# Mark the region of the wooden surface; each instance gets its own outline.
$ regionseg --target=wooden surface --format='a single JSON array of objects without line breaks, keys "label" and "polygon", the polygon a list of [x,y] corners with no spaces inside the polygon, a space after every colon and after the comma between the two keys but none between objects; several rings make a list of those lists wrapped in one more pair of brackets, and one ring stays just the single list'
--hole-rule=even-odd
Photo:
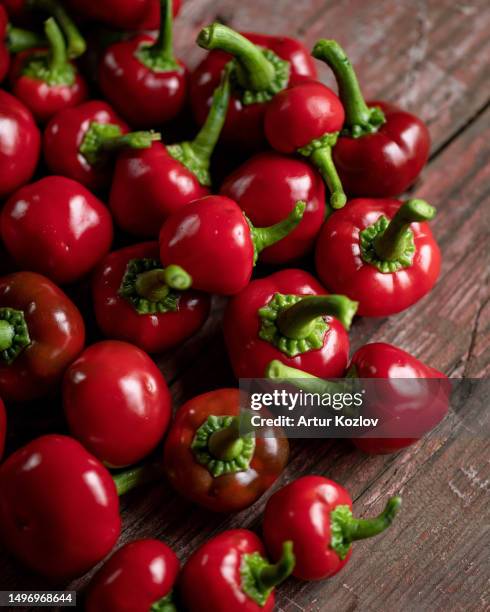
[{"label": "wooden surface", "polygon": [[[488,58],[490,54],[490,14],[486,0],[341,0],[186,0],[175,31],[180,55],[195,66],[202,53],[192,42],[200,28],[217,18],[240,29],[299,36],[310,46],[320,37],[337,38],[356,64],[366,96],[396,101],[428,121],[433,141],[430,164],[412,191],[435,205],[439,213],[432,226],[445,255],[441,279],[432,293],[408,311],[384,320],[357,320],[352,331],[352,350],[369,340],[391,341],[453,377],[482,377],[490,375],[490,305],[488,285],[490,269],[488,188],[490,171],[489,158]],[[490,610],[489,568],[490,442],[482,433],[486,406],[468,406],[465,421],[452,415],[421,442],[395,456],[366,457],[343,442],[313,441],[293,443],[292,462],[277,486],[305,473],[325,474],[351,490],[358,515],[378,513],[388,495],[401,492],[405,503],[397,524],[378,539],[357,543],[351,562],[340,575],[328,581],[308,584],[291,579],[278,592],[278,609],[289,612],[325,610],[456,611]],[[163,485],[136,492],[122,502],[124,526],[120,544],[138,537],[159,537],[174,547],[181,560],[212,534],[237,525],[260,529],[260,518],[267,495],[241,514],[224,518],[212,515],[184,502]],[[171,384],[176,407],[185,399],[210,388],[234,384],[224,352],[219,319],[220,303],[200,336],[161,362]],[[0,560],[1,588],[41,588],[47,585],[5,558]],[[78,589],[87,583],[88,575],[69,586]],[[322,67],[322,79],[333,82]]]}]

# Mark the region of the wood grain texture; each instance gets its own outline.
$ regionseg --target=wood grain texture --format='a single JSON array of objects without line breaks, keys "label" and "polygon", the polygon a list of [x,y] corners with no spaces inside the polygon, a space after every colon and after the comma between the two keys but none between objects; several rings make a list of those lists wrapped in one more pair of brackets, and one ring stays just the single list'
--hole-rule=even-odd
[{"label": "wood grain texture", "polygon": [[[300,35],[310,47],[319,37],[338,38],[356,65],[366,94],[372,98],[386,98],[404,105],[428,121],[433,141],[432,160],[412,192],[436,205],[439,213],[432,226],[445,256],[441,278],[433,292],[408,311],[387,319],[356,320],[351,334],[353,351],[367,341],[381,340],[394,343],[454,377],[490,376],[489,221],[489,149],[488,70],[490,13],[484,0],[457,2],[449,0],[338,0],[276,0],[272,3],[261,0],[186,0],[176,33],[179,54],[194,66],[203,53],[192,43],[201,27],[217,18],[239,28]],[[288,612],[333,610],[474,611],[490,609],[488,546],[490,459],[488,439],[481,434],[486,416],[481,405],[468,405],[463,422],[454,414],[416,445],[395,456],[366,457],[345,443],[314,440],[293,442],[291,463],[277,487],[305,473],[325,474],[339,481],[352,492],[358,515],[375,514],[390,494],[403,493],[404,503],[400,519],[389,531],[374,540],[357,543],[352,561],[340,575],[330,581],[306,584],[291,579],[280,589],[277,608]],[[164,484],[133,493],[122,501],[124,526],[120,544],[139,537],[160,537],[174,547],[182,561],[210,535],[234,526],[257,528],[268,494],[251,508],[235,516],[221,517],[205,512],[180,499]],[[197,338],[158,361],[171,384],[175,405],[202,391],[234,383],[220,333],[220,315],[225,301],[216,299],[213,316]],[[3,588],[48,588],[5,556],[0,557],[0,583]],[[73,583],[69,588],[82,589],[90,574]],[[322,79],[333,82],[321,66]]]}]

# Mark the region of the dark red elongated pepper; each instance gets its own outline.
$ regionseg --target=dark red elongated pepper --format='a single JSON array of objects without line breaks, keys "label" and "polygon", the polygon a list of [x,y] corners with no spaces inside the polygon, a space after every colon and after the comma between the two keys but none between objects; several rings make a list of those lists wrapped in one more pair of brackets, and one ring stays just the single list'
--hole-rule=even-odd
[{"label": "dark red elongated pepper", "polygon": [[0,539],[5,547],[9,551],[30,569],[50,579],[58,581],[67,580],[82,575],[105,557],[113,547],[120,533],[119,503],[115,485],[111,475],[101,463],[72,438],[58,435],[48,435],[36,439],[12,454],[0,467]]},{"label": "dark red elongated pepper", "polygon": [[95,196],[79,183],[65,177],[49,176],[20,189],[12,195],[0,213],[0,228],[6,248],[20,267],[44,274],[59,284],[72,283],[78,280],[93,269],[109,250],[112,240],[112,223],[109,211]]},{"label": "dark red elongated pepper", "polygon": [[19,272],[0,278],[0,396],[6,401],[23,402],[41,397],[49,392],[59,383],[65,370],[83,349],[85,338],[85,330],[83,320],[77,308],[61,290],[45,277],[31,272]]},{"label": "dark red elongated pepper", "polygon": [[159,540],[144,539],[131,542],[118,549],[91,580],[85,602],[85,612],[146,612],[150,611],[173,612],[175,608],[172,602],[172,590],[179,571],[179,561],[172,549]]},{"label": "dark red elongated pepper", "polygon": [[193,141],[167,146],[155,142],[151,148],[139,151],[129,150],[123,151],[118,158],[115,169],[109,204],[118,226],[128,233],[142,237],[156,238],[163,222],[168,216],[194,200],[210,194],[211,178],[209,169],[211,156],[218,141],[228,110],[230,86],[228,72],[225,71],[221,84],[215,92],[213,103],[206,122]]},{"label": "dark red elongated pepper", "polygon": [[291,234],[273,246],[264,249],[260,259],[266,263],[281,264],[293,261],[307,254],[312,248],[325,216],[325,193],[324,184],[320,176],[309,164],[302,160],[273,152],[263,152],[249,159],[226,179],[221,188],[220,193],[236,201],[252,223],[258,226],[268,226],[278,222],[292,211],[298,200],[306,202],[306,208],[301,222]]},{"label": "dark red elongated pepper", "polygon": [[164,467],[169,481],[178,492],[188,499],[215,512],[235,512],[251,506],[276,480],[287,464],[289,453],[288,439],[283,436],[257,437],[252,432],[244,434],[239,422],[240,408],[240,393],[238,389],[221,389],[198,395],[186,403],[178,410],[165,442],[164,453]]},{"label": "dark red elongated pepper", "polygon": [[264,546],[255,533],[245,529],[238,529],[225,531],[205,543],[192,555],[184,566],[180,578],[179,585],[182,598],[188,612],[271,612],[274,608],[274,588],[282,582],[290,575],[295,563],[295,558],[291,542],[284,543],[281,559],[273,565],[266,559]]},{"label": "dark red elongated pepper", "polygon": [[415,199],[402,203],[396,200],[384,199],[357,199],[350,201],[346,207],[327,220],[318,238],[315,257],[317,274],[329,290],[345,294],[359,302],[358,314],[364,316],[386,316],[402,311],[415,303],[432,289],[440,273],[441,257],[439,248],[426,221],[432,220],[437,211],[424,201]]},{"label": "dark red elongated pepper", "polygon": [[378,517],[370,519],[355,519],[352,514],[352,500],[348,492],[337,483],[321,476],[304,476],[281,488],[269,499],[264,512],[263,532],[266,545],[273,559],[280,559],[284,541],[292,541],[296,560],[293,575],[304,580],[316,580],[331,577],[343,568],[350,558],[352,550],[352,542],[377,535],[390,526],[401,504],[401,497],[393,497],[389,499],[384,510]]},{"label": "dark red elongated pepper", "polygon": [[294,85],[276,95],[266,109],[264,120],[264,128],[269,144],[276,150],[283,153],[298,153],[307,158],[317,167],[324,179],[331,193],[330,206],[335,209],[343,207],[347,199],[332,159],[332,149],[336,142],[344,121],[344,110],[339,99],[331,89],[318,82],[308,81]]},{"label": "dark red elongated pepper", "polygon": [[3,457],[5,446],[6,433],[7,421],[6,413],[4,403],[0,397],[0,462]]},{"label": "dark red elongated pepper", "polygon": [[174,265],[180,266],[192,277],[192,286],[196,289],[222,295],[233,295],[245,288],[251,279],[253,268],[260,253],[265,247],[275,244],[288,235],[299,225],[305,209],[305,202],[299,202],[287,217],[275,225],[263,228],[255,228],[234,201],[224,196],[207,196],[191,203],[171,215],[164,223],[160,232],[160,259],[165,266]]},{"label": "dark red elongated pepper", "polygon": [[346,192],[351,196],[383,198],[397,196],[406,190],[416,179],[427,161],[430,150],[430,135],[426,125],[417,117],[389,103],[376,101],[365,103],[354,70],[345,53],[335,40],[321,40],[315,45],[313,56],[327,63],[333,71],[337,80],[341,99],[346,113],[344,129],[340,135],[333,152],[333,158]]},{"label": "dark red elongated pepper", "polygon": [[4,198],[29,181],[34,173],[39,159],[41,137],[32,115],[28,108],[15,97],[0,89],[0,199]]},{"label": "dark red elongated pepper", "polygon": [[218,86],[224,66],[234,57],[232,76],[232,95],[230,109],[223,132],[223,139],[227,144],[249,151],[258,151],[266,145],[263,128],[263,121],[267,102],[283,89],[306,78],[315,79],[317,75],[316,68],[306,48],[298,41],[289,37],[270,36],[253,33],[240,34],[221,24],[215,23],[202,30],[197,39],[199,46],[211,51],[192,74],[190,84],[190,98],[194,117],[199,124],[204,123],[211,101],[214,89]]},{"label": "dark red elongated pepper", "polygon": [[339,377],[343,375],[348,361],[349,349],[348,329],[356,310],[356,304],[343,296],[326,295],[326,291],[315,278],[303,270],[292,269],[280,271],[265,278],[253,281],[227,304],[224,319],[224,334],[230,360],[237,378],[262,378],[270,360],[277,359],[289,366],[296,367],[321,377]]},{"label": "dark red elongated pepper", "polygon": [[97,190],[109,184],[112,177],[111,153],[125,148],[136,149],[149,148],[154,141],[160,140],[160,135],[153,132],[136,132],[130,133],[127,125],[108,104],[102,101],[91,100],[73,108],[67,108],[53,117],[45,129],[43,140],[43,150],[45,162],[52,173],[76,180],[92,190]]},{"label": "dark red elongated pepper", "polygon": [[68,61],[65,43],[62,33],[54,18],[49,18],[45,24],[45,34],[51,48],[24,51],[17,55],[12,65],[10,76],[13,95],[17,97],[28,107],[39,122],[45,122],[62,109],[80,104],[88,95],[87,85],[74,64]]},{"label": "dark red elongated pepper", "polygon": [[159,248],[157,242],[149,242],[127,247],[111,253],[102,261],[93,275],[92,288],[93,303],[98,326],[106,337],[127,341],[150,353],[161,353],[181,344],[200,329],[204,324],[210,311],[211,300],[207,294],[191,290],[185,290],[186,278],[179,270],[164,270],[159,262]]},{"label": "dark red elongated pepper", "polygon": [[169,391],[163,375],[148,355],[138,348],[125,342],[113,341],[103,341],[88,347],[66,371],[63,387],[63,404],[70,431],[91,453],[104,463],[113,467],[122,467],[137,463],[153,451],[165,433],[171,417],[171,400]]},{"label": "dark red elongated pepper", "polygon": [[157,126],[174,119],[182,110],[187,96],[188,71],[183,62],[174,58],[172,40],[172,0],[161,0],[162,14],[160,33],[157,40],[147,35],[140,35],[129,41],[124,41],[111,45],[106,51],[99,65],[99,84],[105,96],[112,104],[119,114],[133,126],[140,128],[148,128]]}]

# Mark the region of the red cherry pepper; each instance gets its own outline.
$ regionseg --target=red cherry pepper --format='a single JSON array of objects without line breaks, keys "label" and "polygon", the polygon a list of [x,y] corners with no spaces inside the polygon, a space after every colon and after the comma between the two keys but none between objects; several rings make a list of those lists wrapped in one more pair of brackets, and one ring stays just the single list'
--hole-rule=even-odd
[{"label": "red cherry pepper", "polygon": [[128,247],[109,254],[101,263],[93,275],[92,294],[96,318],[99,327],[105,336],[129,342],[150,353],[161,353],[183,343],[188,338],[197,332],[204,324],[209,314],[211,302],[209,295],[191,290],[182,290],[172,287],[168,283],[185,288],[186,278],[179,270],[164,270],[159,262],[159,248],[157,242],[149,242]]},{"label": "red cherry pepper", "polygon": [[267,561],[263,544],[256,534],[246,529],[236,529],[223,532],[201,546],[189,559],[183,568],[179,582],[180,592],[186,609],[190,612],[273,612],[275,599],[274,588],[290,575],[295,563],[291,542],[284,544],[282,557],[278,563],[272,564]]},{"label": "red cherry pepper", "polygon": [[65,370],[84,348],[85,332],[83,320],[77,308],[60,289],[45,277],[29,272],[19,272],[0,278],[0,395],[6,401],[20,402],[38,398],[46,394],[58,384]]},{"label": "red cherry pepper", "polygon": [[6,433],[7,422],[7,418],[4,403],[0,397],[0,461],[2,459],[5,447]]},{"label": "red cherry pepper", "polygon": [[120,533],[119,503],[115,485],[111,476],[104,466],[75,440],[66,436],[48,435],[36,439],[14,453],[0,466],[0,540],[9,551],[30,569],[56,581],[67,580],[81,575],[102,560],[113,547]]},{"label": "red cherry pepper", "polygon": [[9,73],[11,53],[18,53],[34,47],[38,47],[46,42],[42,38],[33,32],[27,30],[23,30],[12,26],[9,22],[7,11],[0,3],[0,84]]},{"label": "red cherry pepper", "polygon": [[4,198],[29,181],[34,173],[38,162],[40,151],[40,133],[28,108],[13,96],[0,89],[0,199]]},{"label": "red cherry pepper", "polygon": [[68,61],[65,43],[62,32],[54,19],[50,17],[45,24],[45,31],[50,47],[49,51],[42,49],[25,51],[18,54],[12,64],[11,75],[12,93],[17,97],[30,109],[37,120],[41,122],[45,122],[62,109],[80,104],[88,95],[87,85],[78,72],[74,64]]},{"label": "red cherry pepper", "polygon": [[340,95],[346,114],[344,128],[333,151],[333,158],[346,192],[351,196],[368,197],[394,197],[405,191],[416,179],[427,161],[430,150],[430,134],[425,124],[417,117],[393,105],[383,102],[374,101],[367,104],[364,100],[353,68],[342,48],[334,40],[320,40],[313,49],[313,56],[325,62],[332,68],[338,83]]},{"label": "red cherry pepper", "polygon": [[50,176],[25,186],[12,195],[1,212],[0,226],[5,246],[20,267],[43,273],[58,284],[73,283],[92,270],[109,250],[112,240],[112,224],[109,211],[95,196],[79,183],[70,179],[62,177]]},{"label": "red cherry pepper", "polygon": [[219,138],[226,116],[229,100],[229,73],[225,71],[220,87],[216,90],[212,106],[205,124],[193,141],[167,146],[155,142],[151,148],[139,151],[128,150],[121,153],[116,164],[109,204],[119,227],[128,233],[143,237],[156,237],[163,222],[168,216],[194,200],[210,194],[211,178],[209,170],[211,156]]},{"label": "red cherry pepper", "polygon": [[122,467],[139,462],[154,450],[166,431],[171,417],[171,398],[164,377],[147,354],[130,344],[117,341],[104,341],[95,344],[86,349],[68,369],[64,377],[63,392],[63,401],[65,413],[71,433],[95,456],[104,463],[113,467]]},{"label": "red cherry pepper", "polygon": [[278,222],[290,213],[298,200],[306,202],[305,212],[299,226],[288,236],[275,245],[264,249],[260,259],[266,263],[280,264],[293,261],[307,254],[312,248],[325,216],[325,191],[322,179],[309,164],[299,159],[272,152],[265,152],[252,157],[229,176],[222,185],[220,193],[234,199],[254,225],[267,226]]},{"label": "red cherry pepper", "polygon": [[111,45],[106,51],[99,65],[99,84],[105,96],[125,120],[135,127],[144,128],[153,127],[174,119],[182,111],[187,95],[188,70],[182,62],[174,57],[172,46],[172,0],[161,0],[162,12],[162,23],[159,36],[156,42],[151,36],[145,35],[138,36],[129,41],[124,41]]},{"label": "red cherry pepper", "polygon": [[160,232],[160,259],[165,266],[174,265],[180,266],[191,276],[193,288],[200,290],[221,295],[233,295],[245,288],[250,281],[257,258],[263,249],[276,243],[291,233],[299,224],[305,209],[305,202],[298,202],[289,216],[273,226],[262,228],[255,228],[234,201],[223,196],[207,196],[191,203],[171,215],[164,223]]},{"label": "red cherry pepper", "polygon": [[266,145],[263,127],[263,120],[267,102],[284,88],[306,78],[317,78],[316,68],[306,48],[298,41],[292,38],[246,33],[240,34],[221,24],[215,23],[201,30],[197,40],[199,46],[211,51],[192,74],[190,84],[190,98],[194,117],[199,124],[204,123],[211,101],[213,92],[219,83],[224,66],[234,58],[232,73],[232,96],[229,113],[223,132],[223,139],[227,144],[247,150],[258,151]]},{"label": "red cherry pepper", "polygon": [[317,240],[316,253],[316,268],[318,276],[331,291],[342,293],[359,302],[358,314],[364,316],[386,316],[402,311],[415,303],[431,290],[439,275],[441,263],[440,250],[426,222],[436,215],[436,210],[424,201],[415,199],[402,203],[396,200],[352,199],[343,210],[337,212],[327,220]]},{"label": "red cherry pepper", "polygon": [[264,120],[265,133],[270,145],[276,150],[283,153],[299,153],[310,160],[320,171],[331,193],[330,204],[334,209],[344,206],[346,198],[332,158],[332,148],[336,142],[344,121],[344,110],[339,99],[333,91],[321,83],[310,81],[294,85],[276,95],[266,109]]},{"label": "red cherry pepper", "polygon": [[289,449],[288,439],[280,435],[257,439],[253,433],[243,433],[239,423],[240,407],[240,393],[238,389],[220,389],[197,396],[186,403],[178,410],[167,437],[164,449],[164,467],[169,481],[178,492],[191,501],[216,512],[235,512],[251,506],[276,480],[287,464]]},{"label": "red cherry pepper", "polygon": [[228,303],[224,318],[224,335],[233,370],[237,378],[262,378],[270,360],[277,359],[287,365],[296,367],[321,377],[339,377],[343,375],[348,361],[349,349],[348,329],[356,310],[356,304],[343,296],[326,295],[325,289],[306,271],[292,269],[282,271],[252,282]]},{"label": "red cherry pepper", "polygon": [[279,489],[268,501],[264,513],[263,532],[267,548],[273,559],[279,559],[284,542],[292,541],[296,560],[293,575],[304,580],[317,580],[333,576],[345,566],[351,555],[353,541],[374,536],[382,532],[390,526],[401,504],[400,496],[390,498],[384,510],[378,517],[370,519],[357,519],[352,516],[352,500],[348,492],[336,482],[320,476],[304,476]]},{"label": "red cherry pepper", "polygon": [[172,589],[179,571],[179,561],[173,550],[163,543],[157,540],[146,539],[134,541],[121,547],[104,565],[93,578],[88,588],[85,604],[85,612],[121,612],[125,610],[133,612],[147,612],[151,610],[159,610],[163,612],[172,612],[175,608],[172,602]]},{"label": "red cherry pepper", "polygon": [[127,147],[133,149],[149,148],[153,142],[160,139],[160,135],[152,132],[130,132],[127,126],[106,102],[93,100],[76,107],[63,110],[52,118],[45,130],[43,140],[44,159],[51,173],[74,179],[93,190],[99,189],[109,184],[112,172],[109,162],[110,153]]}]

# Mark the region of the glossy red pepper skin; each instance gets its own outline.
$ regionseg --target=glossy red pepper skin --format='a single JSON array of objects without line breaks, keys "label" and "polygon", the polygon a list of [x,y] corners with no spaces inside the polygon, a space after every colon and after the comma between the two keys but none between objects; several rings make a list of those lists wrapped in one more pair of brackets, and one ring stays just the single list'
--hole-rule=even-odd
[{"label": "glossy red pepper skin", "polygon": [[297,269],[289,269],[280,271],[262,279],[252,281],[244,290],[230,300],[226,308],[224,318],[224,334],[229,356],[236,378],[262,378],[269,362],[275,358],[289,366],[298,368],[322,378],[334,378],[343,376],[348,361],[349,349],[348,333],[338,319],[329,315],[324,319],[329,327],[323,338],[323,347],[318,350],[311,350],[293,357],[289,357],[267,341],[259,338],[260,320],[258,311],[269,303],[276,293],[287,295],[323,295],[327,293],[320,283],[307,272]]},{"label": "glossy red pepper skin", "polygon": [[163,222],[167,217],[192,201],[210,194],[210,190],[201,184],[194,173],[189,170],[181,163],[170,155],[163,144],[156,142],[150,148],[141,150],[126,150],[120,153],[116,163],[109,203],[117,225],[126,232],[144,238],[156,238]]},{"label": "glossy red pepper skin", "polygon": [[8,16],[6,10],[3,5],[0,5],[0,83],[2,82],[8,73],[10,64],[10,54],[6,42],[8,23]]},{"label": "glossy red pepper skin", "polygon": [[154,604],[163,605],[162,599],[170,595],[179,571],[179,561],[173,550],[163,543],[157,540],[146,539],[134,541],[125,545],[116,551],[93,578],[89,586],[84,609],[88,612],[130,612],[149,612]]},{"label": "glossy red pepper skin", "polygon": [[85,80],[77,71],[73,85],[51,85],[39,79],[22,74],[26,64],[37,53],[45,50],[31,49],[17,54],[12,62],[10,73],[11,90],[14,95],[29,108],[38,122],[45,123],[57,113],[66,108],[76,106],[84,101],[88,96],[88,90]]},{"label": "glossy red pepper skin", "polygon": [[306,210],[298,227],[288,236],[276,244],[266,248],[261,255],[261,259],[264,263],[281,264],[293,261],[307,254],[311,249],[323,223],[325,212],[325,187],[320,175],[306,161],[273,152],[263,152],[249,159],[226,179],[220,189],[221,194],[235,200],[254,225],[264,227],[277,223],[291,212],[298,200],[306,202]]},{"label": "glossy red pepper skin", "polygon": [[7,418],[4,403],[0,397],[0,461],[2,460],[4,452],[5,446],[6,434],[7,422]]},{"label": "glossy red pepper skin", "polygon": [[225,473],[219,476],[213,476],[206,466],[198,462],[191,446],[197,431],[211,415],[237,417],[240,413],[240,393],[238,389],[219,389],[198,396],[185,403],[177,412],[165,442],[164,453],[164,465],[167,476],[173,487],[182,495],[188,499],[215,512],[235,512],[250,506],[273,484],[287,464],[289,449],[288,440],[284,437],[256,438],[255,449],[248,468],[235,472]]},{"label": "glossy red pepper skin", "polygon": [[[258,151],[266,146],[263,125],[266,104],[256,104],[244,105],[239,95],[234,94],[231,99],[229,111],[222,136],[223,141],[229,145],[239,147],[248,151]],[[215,50],[210,52],[193,72],[190,81],[190,100],[193,114],[196,121],[199,125],[203,124],[210,106],[213,92],[218,85],[224,68],[231,58],[230,54]],[[272,36],[248,32],[240,33],[257,46],[269,49],[281,58],[290,62],[290,74],[289,85],[310,79],[316,79],[317,75],[316,67],[308,51],[300,41],[288,37]]]},{"label": "glossy red pepper skin", "polygon": [[262,607],[243,592],[241,573],[243,556],[258,553],[264,557],[265,551],[262,542],[253,532],[243,529],[227,530],[210,540],[195,551],[184,566],[179,581],[180,591],[184,603],[188,612],[273,612],[275,598],[272,591]]},{"label": "glossy red pepper skin", "polygon": [[82,351],[85,339],[84,323],[80,312],[64,293],[45,277],[31,272],[19,272],[0,278],[0,308],[12,308],[23,312],[28,327],[31,344],[24,349],[9,366],[0,357],[0,395],[5,401],[22,402],[38,398],[50,392],[60,381],[64,372],[69,365]]},{"label": "glossy red pepper skin", "polygon": [[43,136],[43,153],[46,164],[51,173],[76,180],[91,190],[97,190],[107,185],[110,180],[110,168],[105,164],[91,164],[80,151],[81,146],[92,122],[105,125],[110,124],[118,126],[123,134],[127,133],[129,129],[127,125],[106,102],[93,100],[72,108],[64,109],[53,117],[46,127]]},{"label": "glossy red pepper skin", "polygon": [[383,317],[402,311],[415,303],[432,289],[440,273],[441,257],[439,248],[427,223],[412,223],[410,227],[414,237],[415,251],[412,264],[395,272],[384,273],[363,259],[360,248],[360,232],[371,226],[382,216],[392,220],[401,205],[400,201],[387,199],[356,199],[348,202],[346,206],[328,218],[318,238],[316,248],[316,270],[319,277],[329,290],[342,293],[359,302],[358,314],[362,316]]},{"label": "glossy red pepper skin", "polygon": [[11,455],[0,467],[0,485],[2,492],[0,503],[0,538],[7,549],[30,569],[50,579],[58,581],[71,579],[81,575],[105,557],[113,547],[120,533],[119,503],[113,479],[101,463],[86,451],[77,441],[65,436],[49,435],[36,439]]},{"label": "glossy red pepper skin", "polygon": [[[351,375],[363,379],[377,378],[386,380],[382,387],[383,398],[377,397],[376,407],[370,407],[370,415],[391,420],[396,417],[395,427],[397,432],[403,431],[403,422],[406,421],[409,428],[412,420],[416,418],[421,427],[428,431],[437,425],[446,415],[449,403],[450,386],[447,377],[439,371],[421,362],[410,354],[395,346],[385,343],[370,343],[357,350],[352,357],[348,370]],[[369,437],[352,439],[353,444],[368,454],[388,454],[414,444],[417,438],[398,438],[390,437],[389,429],[382,432],[388,437],[380,438]],[[429,389],[419,389],[420,385],[413,389],[414,398],[409,395],[409,387],[400,388],[400,378],[419,379],[441,379],[441,385],[430,385]],[[424,391],[429,391],[430,395],[426,396]],[[393,380],[393,385],[389,384],[388,380]],[[438,397],[433,396],[437,390]]]},{"label": "glossy red pepper skin", "polygon": [[[139,30],[158,29],[160,21],[160,0],[69,0],[69,5],[79,14],[90,20],[98,21],[116,29],[127,30]],[[173,7],[174,17],[179,13],[181,0],[173,0]]]},{"label": "glossy red pepper skin", "polygon": [[32,115],[28,108],[15,97],[0,89],[0,199],[5,198],[30,180],[36,168],[39,158],[41,137]]},{"label": "glossy red pepper skin", "polygon": [[391,104],[381,101],[371,101],[367,106],[382,108],[386,121],[376,132],[356,138],[340,135],[333,151],[333,158],[346,193],[354,197],[388,198],[396,196],[407,190],[414,182],[427,162],[430,151],[430,135],[426,125],[417,117]]},{"label": "glossy red pepper skin", "polygon": [[63,404],[70,431],[90,452],[106,465],[122,467],[137,463],[153,451],[165,433],[171,417],[171,398],[165,379],[155,364],[145,352],[125,342],[113,341],[102,341],[88,347],[68,369],[64,377],[63,390]]},{"label": "glossy red pepper skin", "polygon": [[149,242],[127,247],[111,253],[100,263],[93,276],[92,285],[92,293],[94,308],[98,326],[106,337],[130,342],[149,353],[161,353],[181,344],[203,326],[210,312],[211,300],[208,295],[191,290],[180,293],[178,310],[152,314],[139,314],[130,302],[118,293],[129,262],[134,259],[150,258],[158,261],[159,255],[158,242]]},{"label": "glossy red pepper skin", "polygon": [[64,177],[50,176],[21,188],[10,197],[1,213],[0,222],[1,231],[6,248],[20,267],[44,274],[59,284],[72,283],[78,280],[93,269],[109,250],[112,240],[112,223],[109,211],[99,200],[80,183]]}]

